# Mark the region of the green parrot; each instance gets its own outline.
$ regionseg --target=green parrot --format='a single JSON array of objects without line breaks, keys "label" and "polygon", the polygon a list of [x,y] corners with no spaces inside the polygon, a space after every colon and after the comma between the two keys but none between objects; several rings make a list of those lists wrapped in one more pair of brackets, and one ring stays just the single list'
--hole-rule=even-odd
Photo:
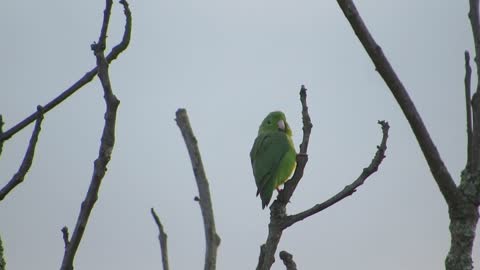
[{"label": "green parrot", "polygon": [[251,163],[255,180],[257,187],[257,196],[260,194],[263,209],[268,205],[271,199],[274,189],[276,189],[286,181],[292,173],[296,165],[296,154],[292,139],[292,132],[286,120],[284,113],[280,111],[275,111],[268,114],[262,122],[250,153]]}]

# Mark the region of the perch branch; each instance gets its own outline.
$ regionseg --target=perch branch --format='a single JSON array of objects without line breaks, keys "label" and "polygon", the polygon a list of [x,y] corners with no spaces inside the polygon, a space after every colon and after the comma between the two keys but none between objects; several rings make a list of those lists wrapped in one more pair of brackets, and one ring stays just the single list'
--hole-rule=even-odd
[{"label": "perch branch", "polygon": [[[104,94],[104,98],[106,105],[105,122],[99,149],[99,154],[94,163],[94,168],[91,182],[84,201],[82,203],[75,227],[70,241],[66,247],[62,263],[61,270],[73,270],[73,261],[77,250],[87,225],[90,214],[98,197],[98,193],[102,180],[105,175],[107,169],[107,165],[110,161],[115,141],[115,135],[116,113],[120,102],[113,93],[109,77],[108,68],[108,63],[104,55],[106,40],[106,31],[109,20],[112,4],[112,0],[106,0],[106,5],[104,13],[104,18],[101,32],[98,43],[92,44],[92,49],[96,57],[98,70],[98,76],[101,82]],[[123,7],[128,7],[125,3]]]},{"label": "perch branch", "polygon": [[41,128],[41,124],[43,119],[42,106],[37,106],[38,117],[37,118],[34,129],[31,136],[27,149],[22,162],[18,170],[11,179],[0,191],[0,201],[2,201],[7,195],[12,190],[23,181],[26,175],[32,164],[34,156],[36,146]]},{"label": "perch branch", "polygon": [[162,223],[161,223],[159,218],[154,209],[155,208],[151,208],[151,213],[154,220],[157,226],[159,231],[159,235],[158,238],[160,243],[161,253],[162,260],[163,270],[169,270],[168,255],[167,237],[168,237],[164,230]]},{"label": "perch branch", "polygon": [[220,243],[220,238],[216,232],[212,205],[208,181],[203,166],[197,141],[193,133],[186,110],[184,109],[178,109],[176,113],[176,120],[183,137],[190,157],[199,193],[199,202],[202,214],[204,224],[206,243],[205,263],[204,270],[215,270],[216,266],[216,262],[217,250]]},{"label": "perch branch", "polygon": [[308,112],[307,99],[307,90],[303,84],[300,91],[300,99],[302,107],[303,136],[302,141],[300,145],[300,151],[296,158],[297,164],[295,171],[291,179],[285,183],[284,189],[279,194],[277,199],[284,204],[288,203],[296,188],[300,180],[303,176],[304,169],[308,161],[308,157],[307,152],[311,130],[313,126]]},{"label": "perch branch", "polygon": [[442,160],[439,153],[430,136],[414,104],[410,98],[405,88],[382,51],[381,47],[374,40],[363,21],[352,0],[336,0],[361,43],[370,57],[379,73],[389,88],[391,92],[397,101],[409,123],[414,134],[418,142],[435,180],[448,205],[452,207],[456,205],[459,201],[460,195],[457,189],[454,181]]},{"label": "perch branch", "polygon": [[387,143],[389,127],[388,123],[384,121],[377,122],[381,125],[382,131],[382,138],[381,142],[379,146],[377,146],[377,150],[369,166],[363,169],[362,173],[360,175],[352,184],[348,185],[341,191],[324,202],[316,205],[309,209],[297,214],[293,215],[287,216],[283,225],[286,228],[290,226],[331,206],[335,204],[354,193],[358,187],[364,183],[368,177],[378,170],[379,166],[385,157],[385,153],[387,148]]},{"label": "perch branch", "polygon": [[[98,65],[88,72],[81,78],[58,96],[43,106],[43,114],[45,114],[54,108],[88,83],[98,74]],[[107,62],[110,63],[118,57],[129,45],[131,34],[132,20],[131,13],[127,1],[123,0],[119,2],[124,6],[124,13],[126,17],[126,21],[125,28],[121,42],[113,48],[106,57]],[[0,144],[8,139],[37,119],[39,115],[38,112],[33,113],[17,124],[6,131],[0,134]]]},{"label": "perch branch", "polygon": [[267,270],[271,268],[275,260],[274,256],[283,231],[281,226],[283,219],[286,215],[286,206],[292,196],[295,189],[303,175],[304,169],[308,160],[307,150],[312,127],[313,126],[308,112],[306,88],[302,84],[300,91],[300,99],[302,107],[303,136],[299,154],[297,154],[297,165],[294,173],[291,179],[286,182],[282,191],[278,194],[277,198],[270,207],[271,208],[269,230],[266,242],[260,248],[260,254],[256,270]]},{"label": "perch branch", "polygon": [[279,254],[280,259],[281,259],[286,267],[286,270],[297,270],[297,267],[295,262],[293,259],[293,255],[292,255],[286,251],[281,251]]}]

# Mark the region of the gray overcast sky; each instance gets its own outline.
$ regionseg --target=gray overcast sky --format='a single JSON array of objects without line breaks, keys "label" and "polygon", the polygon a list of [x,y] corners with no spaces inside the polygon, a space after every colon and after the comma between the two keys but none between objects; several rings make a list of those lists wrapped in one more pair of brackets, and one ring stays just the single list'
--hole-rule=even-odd
[{"label": "gray overcast sky", "polygon": [[[110,67],[114,92],[121,101],[118,116],[116,147],[88,226],[75,260],[75,269],[159,269],[161,265],[157,231],[149,212],[150,207],[155,207],[168,233],[171,268],[177,269],[199,269],[203,268],[204,238],[200,210],[193,198],[197,192],[185,145],[173,119],[177,108],[186,107],[198,139],[211,188],[218,231],[222,239],[217,269],[252,269],[256,266],[260,244],[266,240],[269,211],[262,211],[251,171],[248,154],[261,120],[270,111],[283,109],[293,129],[296,147],[301,140],[301,123],[298,93],[301,83],[308,87],[310,112],[314,124],[306,172],[289,206],[288,213],[295,213],[326,199],[354,180],[371,159],[381,138],[377,119],[389,120],[391,127],[387,156],[380,168],[354,195],[335,206],[288,229],[278,247],[292,253],[301,269],[441,269],[449,246],[448,217],[446,206],[408,125],[389,91],[377,73],[335,1],[248,0],[164,1],[130,1],[134,24],[130,48]],[[88,186],[103,124],[104,103],[97,79],[46,116],[33,166],[25,181],[0,204],[0,233],[4,242],[9,269],[58,269],[63,255],[63,243],[60,230],[65,224],[72,230]],[[385,1],[355,1],[365,21],[410,93],[451,173],[458,179],[466,160],[463,52],[472,47],[467,1]],[[0,57],[0,112],[9,128],[72,84],[96,63],[89,46],[98,37],[104,6],[103,1],[19,1],[2,3]],[[31,126],[6,143],[0,163],[0,180],[5,183],[19,167],[31,130]],[[110,26],[109,45],[117,43],[123,31],[124,19],[121,6],[116,4]],[[479,239],[475,239],[475,266],[480,267]],[[278,259],[273,269],[285,269]]]}]

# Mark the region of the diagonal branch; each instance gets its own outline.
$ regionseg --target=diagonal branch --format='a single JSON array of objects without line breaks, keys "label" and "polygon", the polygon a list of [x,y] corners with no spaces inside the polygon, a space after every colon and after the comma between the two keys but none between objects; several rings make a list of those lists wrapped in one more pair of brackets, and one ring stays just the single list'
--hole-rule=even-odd
[{"label": "diagonal branch", "polygon": [[[103,31],[107,26],[110,18],[104,18],[101,32],[98,43],[91,45],[97,60],[98,76],[102,85],[104,93],[104,97],[106,105],[105,122],[100,145],[99,154],[94,163],[94,169],[90,185],[84,201],[82,203],[80,211],[77,220],[76,225],[70,240],[66,246],[61,268],[61,270],[73,270],[73,261],[77,250],[86,228],[90,214],[98,197],[98,193],[102,180],[105,175],[107,169],[107,165],[110,161],[115,141],[115,135],[116,113],[120,102],[113,93],[109,77],[108,68],[108,63],[104,56],[105,43],[106,35]],[[112,4],[112,0],[106,0],[105,16],[109,17]],[[128,7],[125,3],[124,8]]]},{"label": "diagonal branch", "polygon": [[33,132],[32,133],[25,155],[21,164],[17,172],[12,178],[0,191],[0,201],[2,201],[7,195],[12,190],[23,181],[26,175],[32,164],[34,156],[35,150],[36,145],[41,128],[41,125],[43,118],[42,106],[38,106],[37,109],[38,115]]},{"label": "diagonal branch", "polygon": [[[43,114],[47,113],[88,83],[97,75],[98,67],[96,66],[85,74],[85,75],[63,92],[58,96],[43,106]],[[117,46],[113,47],[111,51],[106,57],[107,62],[110,63],[118,57],[129,45],[131,34],[132,20],[131,13],[127,1],[123,0],[119,2],[124,6],[124,13],[126,17],[126,21],[125,28],[121,42]],[[6,131],[0,134],[0,144],[8,139],[37,119],[39,115],[36,111],[20,122]]]},{"label": "diagonal branch", "polygon": [[162,223],[161,223],[159,218],[154,209],[155,208],[151,208],[151,213],[154,220],[157,226],[159,231],[159,235],[158,238],[160,243],[161,253],[162,260],[163,270],[169,270],[168,255],[167,237],[168,237],[164,230]]},{"label": "diagonal branch", "polygon": [[359,177],[351,184],[347,186],[341,191],[324,202],[316,205],[309,209],[297,214],[293,215],[287,216],[283,224],[283,227],[286,228],[290,226],[331,206],[339,202],[349,196],[353,194],[356,190],[359,187],[365,182],[368,177],[378,170],[379,166],[385,157],[385,153],[387,148],[387,142],[388,136],[389,126],[388,122],[382,121],[377,122],[381,125],[382,129],[382,138],[381,142],[379,146],[377,146],[377,150],[369,166],[363,169],[363,170]]},{"label": "diagonal branch", "polygon": [[190,157],[199,193],[199,202],[202,214],[204,224],[206,243],[205,263],[204,270],[215,270],[216,266],[217,249],[220,243],[220,238],[216,232],[212,205],[208,181],[203,166],[197,142],[192,130],[187,113],[185,109],[178,109],[176,113],[176,119],[175,119],[184,139]]},{"label": "diagonal branch", "polygon": [[382,51],[381,47],[374,40],[363,21],[352,0],[336,0],[351,25],[355,33],[373,62],[377,70],[389,88],[391,92],[397,101],[409,123],[414,134],[418,142],[435,180],[448,205],[451,207],[455,206],[459,201],[460,194],[453,179],[443,162],[438,151],[431,138],[414,104],[410,98],[405,88]]}]

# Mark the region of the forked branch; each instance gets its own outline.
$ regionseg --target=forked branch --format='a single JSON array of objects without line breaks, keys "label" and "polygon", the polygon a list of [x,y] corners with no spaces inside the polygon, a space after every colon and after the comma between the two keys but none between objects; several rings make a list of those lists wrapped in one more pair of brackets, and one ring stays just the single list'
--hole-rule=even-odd
[{"label": "forked branch", "polygon": [[[82,204],[77,220],[75,228],[69,241],[64,243],[66,244],[61,270],[72,270],[74,258],[87,225],[91,212],[98,197],[98,193],[102,181],[105,175],[107,169],[107,165],[110,161],[115,141],[115,130],[117,109],[120,102],[113,93],[109,76],[108,67],[108,62],[104,55],[106,40],[106,31],[108,27],[112,5],[112,0],[106,0],[106,4],[101,33],[98,42],[91,46],[97,61],[98,76],[101,82],[104,94],[104,99],[106,104],[105,121],[98,156],[94,163],[94,167],[90,185],[85,198]],[[121,1],[124,9],[128,10],[128,5],[126,1]],[[124,13],[128,16],[129,12]]]}]

